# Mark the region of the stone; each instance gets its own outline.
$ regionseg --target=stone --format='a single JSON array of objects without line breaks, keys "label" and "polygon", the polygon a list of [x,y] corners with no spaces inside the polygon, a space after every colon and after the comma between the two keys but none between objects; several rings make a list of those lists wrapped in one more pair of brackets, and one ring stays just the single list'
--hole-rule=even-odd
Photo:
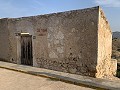
[{"label": "stone", "polygon": [[55,52],[51,51],[49,55],[50,58],[58,58],[58,57]]},{"label": "stone", "polygon": [[71,73],[76,73],[77,69],[75,68],[70,68],[69,71]]},{"label": "stone", "polygon": [[57,52],[59,53],[63,53],[64,52],[64,48],[62,47],[57,47]]}]

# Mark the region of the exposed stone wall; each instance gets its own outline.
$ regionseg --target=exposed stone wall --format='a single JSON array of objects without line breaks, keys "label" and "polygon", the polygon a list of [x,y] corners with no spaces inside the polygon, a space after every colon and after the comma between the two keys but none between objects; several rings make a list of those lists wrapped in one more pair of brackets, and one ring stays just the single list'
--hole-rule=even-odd
[{"label": "exposed stone wall", "polygon": [[10,61],[12,58],[13,62],[18,63],[17,61],[21,57],[17,56],[19,49],[18,45],[19,47],[18,42],[20,42],[20,38],[19,40],[15,33],[18,33],[25,32],[29,33],[34,37],[36,38],[32,39],[33,45],[33,65],[37,67],[45,68],[60,71],[74,73],[84,75],[95,76],[96,71],[97,57],[97,33],[98,23],[97,25],[98,19],[98,6],[94,8],[79,10],[77,10],[65,12],[51,14],[38,16],[28,17],[13,19],[8,19],[8,24],[10,35],[9,37],[10,41],[10,45],[11,49],[10,50],[11,54]]},{"label": "exposed stone wall", "polygon": [[[35,18],[35,23],[34,21],[35,26],[36,40],[36,51],[35,49],[37,65],[39,67],[43,67],[48,69],[52,69],[54,70],[67,72],[79,74],[84,75],[95,76],[96,69],[97,49],[97,36],[98,8],[91,8],[93,9],[79,10],[62,13],[54,14],[46,16],[36,17]],[[45,33],[41,34],[42,30]],[[41,32],[38,32],[40,28]]]},{"label": "exposed stone wall", "polygon": [[111,74],[112,75],[116,76],[116,75],[117,71],[116,73],[117,67],[117,60],[116,59],[112,59],[111,62],[110,70]]},{"label": "exposed stone wall", "polygon": [[[112,45],[112,35],[110,27],[108,21],[107,21],[103,12],[100,7],[99,14],[99,21],[98,25],[99,23],[98,34],[98,57],[97,66],[97,70],[96,77],[101,78],[105,76],[107,76],[114,75],[115,73],[113,75],[113,72],[115,72],[115,69],[116,69],[115,66],[117,64],[113,63],[112,63],[111,59]],[[112,71],[113,69],[114,69],[114,71]],[[112,64],[116,64],[114,65]],[[113,65],[114,67],[112,67]]]}]

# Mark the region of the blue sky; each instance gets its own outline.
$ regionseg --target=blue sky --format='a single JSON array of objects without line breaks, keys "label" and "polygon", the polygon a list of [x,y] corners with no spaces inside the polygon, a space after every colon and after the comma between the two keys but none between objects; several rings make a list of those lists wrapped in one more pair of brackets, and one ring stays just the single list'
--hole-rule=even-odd
[{"label": "blue sky", "polygon": [[0,18],[5,18],[7,17],[11,18],[16,17],[31,16],[43,14],[45,14],[57,12],[68,11],[70,10],[81,9],[85,8],[92,7],[100,5],[104,11],[106,15],[108,20],[110,23],[112,30],[113,31],[120,31],[120,0],[0,0]]}]

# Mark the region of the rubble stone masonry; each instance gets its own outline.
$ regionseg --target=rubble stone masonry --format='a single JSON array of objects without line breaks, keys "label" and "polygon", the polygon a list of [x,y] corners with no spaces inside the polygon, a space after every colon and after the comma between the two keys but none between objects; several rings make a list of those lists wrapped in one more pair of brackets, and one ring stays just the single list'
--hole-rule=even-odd
[{"label": "rubble stone masonry", "polygon": [[[113,75],[115,74],[109,72],[115,72],[116,69],[111,69],[111,61],[111,56],[112,36],[111,31],[108,22],[105,17],[103,11],[99,8],[101,7],[92,7],[94,8],[90,8],[79,10],[75,10],[69,11],[50,14],[18,18],[12,18],[0,19],[0,53],[0,59],[11,62],[19,64],[21,64],[21,58],[20,54],[21,50],[20,45],[20,33],[28,33],[33,36],[32,37],[33,62],[33,66],[43,68],[50,69],[58,71],[66,72],[76,74],[101,78],[105,75]],[[115,62],[113,66],[117,65],[115,64]],[[115,71],[110,71],[113,70]]]}]

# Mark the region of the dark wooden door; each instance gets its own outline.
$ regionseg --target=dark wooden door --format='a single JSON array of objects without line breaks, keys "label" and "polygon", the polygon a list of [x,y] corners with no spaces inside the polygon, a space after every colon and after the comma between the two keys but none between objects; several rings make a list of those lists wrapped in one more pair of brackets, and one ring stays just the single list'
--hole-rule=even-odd
[{"label": "dark wooden door", "polygon": [[32,56],[33,58],[32,53],[32,36],[30,35],[22,35],[21,38],[21,64],[25,65],[29,65],[32,66],[33,64],[33,60]]}]

